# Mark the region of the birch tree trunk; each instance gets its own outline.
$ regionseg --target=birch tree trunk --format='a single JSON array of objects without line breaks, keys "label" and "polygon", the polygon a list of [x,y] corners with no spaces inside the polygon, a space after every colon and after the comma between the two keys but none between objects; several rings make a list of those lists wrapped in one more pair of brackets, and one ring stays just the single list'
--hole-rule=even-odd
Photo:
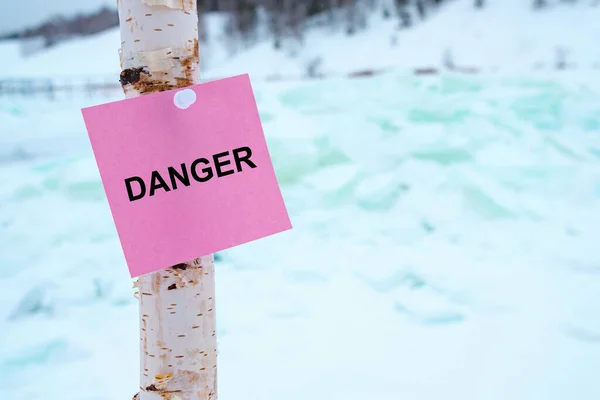
[{"label": "birch tree trunk", "polygon": [[[140,277],[133,285],[139,289],[135,296],[139,299],[140,321],[140,391],[134,396],[134,400],[217,400],[217,355],[216,338],[214,256],[209,255],[153,273]],[[120,80],[127,98],[193,85],[199,82],[198,18],[196,0],[118,0],[118,6],[121,36],[121,49],[120,54],[122,71]]]}]

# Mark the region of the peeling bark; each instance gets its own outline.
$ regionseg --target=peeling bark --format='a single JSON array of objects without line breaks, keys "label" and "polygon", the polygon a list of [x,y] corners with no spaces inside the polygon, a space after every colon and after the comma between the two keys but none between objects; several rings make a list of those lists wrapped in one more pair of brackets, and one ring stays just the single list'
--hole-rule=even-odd
[{"label": "peeling bark", "polygon": [[[214,256],[209,255],[153,273],[142,276],[134,283],[140,309],[140,392],[134,396],[134,400],[217,400],[217,355],[215,305]],[[195,0],[119,0],[118,4],[121,35],[121,72],[120,81],[127,98],[199,84],[198,19]]]}]

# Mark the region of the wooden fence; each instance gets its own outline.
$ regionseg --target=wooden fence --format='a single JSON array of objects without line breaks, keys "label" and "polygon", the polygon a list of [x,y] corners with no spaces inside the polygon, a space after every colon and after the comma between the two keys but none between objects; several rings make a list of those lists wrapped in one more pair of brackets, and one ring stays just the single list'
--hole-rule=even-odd
[{"label": "wooden fence", "polygon": [[54,99],[60,96],[75,94],[82,94],[92,96],[104,95],[108,96],[121,89],[119,82],[109,82],[102,80],[67,81],[62,81],[49,78],[33,78],[29,79],[18,78],[14,79],[0,79],[0,96],[4,97],[8,96],[13,97],[21,96],[26,97],[44,97],[50,99]]},{"label": "wooden fence", "polygon": [[[82,95],[92,97],[107,97],[114,96],[115,92],[121,91],[121,86],[117,79],[100,78],[94,79],[81,78],[68,81],[64,80],[48,78],[14,78],[0,79],[0,97],[43,97],[49,99],[74,95]],[[345,77],[352,79],[368,77],[387,72],[387,70],[376,70],[366,69],[338,75],[288,76],[268,76],[261,80],[268,82],[279,82],[323,79]],[[423,68],[416,68],[409,72],[415,75],[437,75],[441,70],[427,67]],[[464,71],[456,70],[452,72],[465,73],[477,73],[477,70]],[[205,81],[215,80],[220,78],[212,78]]]}]

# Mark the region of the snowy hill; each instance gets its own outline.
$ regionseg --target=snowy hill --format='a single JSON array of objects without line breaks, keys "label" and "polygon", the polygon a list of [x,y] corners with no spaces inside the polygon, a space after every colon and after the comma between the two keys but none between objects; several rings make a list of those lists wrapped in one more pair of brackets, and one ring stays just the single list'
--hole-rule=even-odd
[{"label": "snowy hill", "polygon": [[448,55],[457,66],[472,67],[484,70],[543,69],[553,69],[557,63],[558,53],[564,50],[566,61],[570,66],[584,69],[600,67],[600,48],[594,45],[593,38],[600,37],[600,8],[584,3],[571,7],[565,5],[541,11],[533,11],[530,1],[516,0],[494,1],[482,10],[473,9],[473,0],[460,0],[441,8],[438,13],[412,29],[397,30],[398,21],[394,19],[385,19],[379,14],[372,15],[368,22],[368,29],[349,37],[343,31],[333,32],[328,28],[316,28],[307,33],[304,46],[295,58],[290,57],[284,52],[275,52],[271,43],[265,42],[237,56],[217,68],[221,74],[229,75],[246,70],[255,75],[279,74],[286,75],[303,75],[309,63],[314,60],[322,60],[321,72],[328,74],[346,73],[362,69],[442,67]]},{"label": "snowy hill", "polygon": [[[224,34],[224,16],[216,14],[206,16],[208,40],[201,45],[203,76],[209,78],[227,76],[247,72],[257,78],[280,76],[304,77],[312,65],[314,73],[337,75],[365,69],[408,69],[425,67],[442,68],[446,65],[488,71],[519,70],[523,71],[556,69],[558,65],[585,70],[600,68],[600,47],[594,45],[593,38],[600,37],[600,6],[595,6],[592,0],[571,5],[561,4],[542,10],[533,10],[530,1],[516,0],[489,1],[484,9],[474,9],[472,0],[457,0],[442,7],[424,21],[409,29],[399,30],[397,17],[384,18],[381,7],[369,15],[367,28],[349,37],[341,27],[315,26],[306,29],[302,44],[291,47],[285,43],[282,49],[275,50],[272,39],[266,37],[258,43],[233,54],[229,53],[232,43]],[[68,77],[86,76],[114,80],[120,71],[117,53],[120,40],[116,29],[91,38],[77,39],[30,58],[18,59],[0,66],[0,77]],[[65,59],[69,62],[71,68],[65,69]]]}]

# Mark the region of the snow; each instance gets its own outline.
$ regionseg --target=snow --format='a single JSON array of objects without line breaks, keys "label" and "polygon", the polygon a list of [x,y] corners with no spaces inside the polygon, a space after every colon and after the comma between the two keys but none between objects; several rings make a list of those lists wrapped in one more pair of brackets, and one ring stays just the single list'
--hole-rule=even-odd
[{"label": "snow", "polygon": [[[600,367],[600,259],[596,250],[600,229],[600,80],[592,74],[572,73],[418,77],[397,72],[364,79],[277,83],[253,82],[269,146],[294,230],[221,252],[217,270],[220,399],[372,399],[555,400],[600,398],[597,372]],[[103,400],[129,398],[138,388],[137,306],[112,219],[78,108],[111,99],[74,97],[52,102],[35,99],[0,99],[0,303],[0,398],[10,400]]]},{"label": "snow", "polygon": [[[444,68],[446,60],[450,60],[457,68],[474,69],[484,72],[551,71],[564,59],[567,67],[587,71],[600,69],[600,48],[595,45],[594,38],[600,37],[600,4],[593,1],[581,1],[576,4],[555,3],[546,9],[537,11],[532,9],[530,0],[516,0],[490,1],[484,9],[474,10],[472,0],[457,0],[446,4],[410,29],[398,30],[398,18],[384,19],[381,5],[369,14],[367,28],[351,36],[346,35],[341,22],[334,28],[313,23],[306,31],[303,43],[284,42],[283,48],[278,51],[274,49],[273,40],[265,35],[263,23],[258,31],[258,43],[245,45],[237,39],[227,39],[224,34],[226,15],[211,12],[206,18],[207,42],[201,45],[203,76],[211,79],[249,72],[253,78],[298,78],[306,75],[310,64],[318,64],[316,72],[328,75],[344,75],[355,71],[391,69],[410,70],[416,68]],[[112,82],[120,71],[117,54],[120,41],[117,28],[90,38],[65,42],[45,52],[0,65],[0,77],[88,77]],[[64,67],[68,58],[69,68]]]},{"label": "snow", "polygon": [[4,42],[0,42],[0,53],[8,60],[18,60],[21,56],[21,52],[18,43],[11,41],[6,41]]},{"label": "snow", "polygon": [[587,70],[600,68],[600,49],[593,45],[593,38],[600,36],[600,6],[588,1],[572,6],[559,4],[542,11],[534,11],[529,0],[504,0],[500,2],[491,2],[482,10],[473,9],[473,0],[457,0],[442,7],[410,29],[398,30],[397,18],[383,19],[381,8],[369,15],[367,29],[348,37],[341,25],[336,30],[329,27],[312,27],[307,30],[301,50],[274,51],[272,38],[261,43],[208,71],[208,75],[225,76],[248,72],[256,78],[305,76],[310,63],[320,59],[318,72],[328,75],[342,75],[361,70],[409,69],[433,67],[444,68],[445,59],[449,56],[457,67],[478,69],[486,72],[532,70],[545,71],[555,69],[559,51],[564,51],[568,67]]},{"label": "snow", "polygon": [[[86,78],[92,79],[96,82],[103,79],[115,81],[115,75],[117,82],[120,71],[119,55],[118,51],[120,40],[120,34],[118,29],[112,29],[102,33],[88,37],[77,38],[61,44],[42,52],[35,53],[28,57],[18,59],[13,62],[0,65],[0,77],[23,78],[48,78],[82,80]],[[65,60],[69,60],[69,68],[66,68]]]}]

